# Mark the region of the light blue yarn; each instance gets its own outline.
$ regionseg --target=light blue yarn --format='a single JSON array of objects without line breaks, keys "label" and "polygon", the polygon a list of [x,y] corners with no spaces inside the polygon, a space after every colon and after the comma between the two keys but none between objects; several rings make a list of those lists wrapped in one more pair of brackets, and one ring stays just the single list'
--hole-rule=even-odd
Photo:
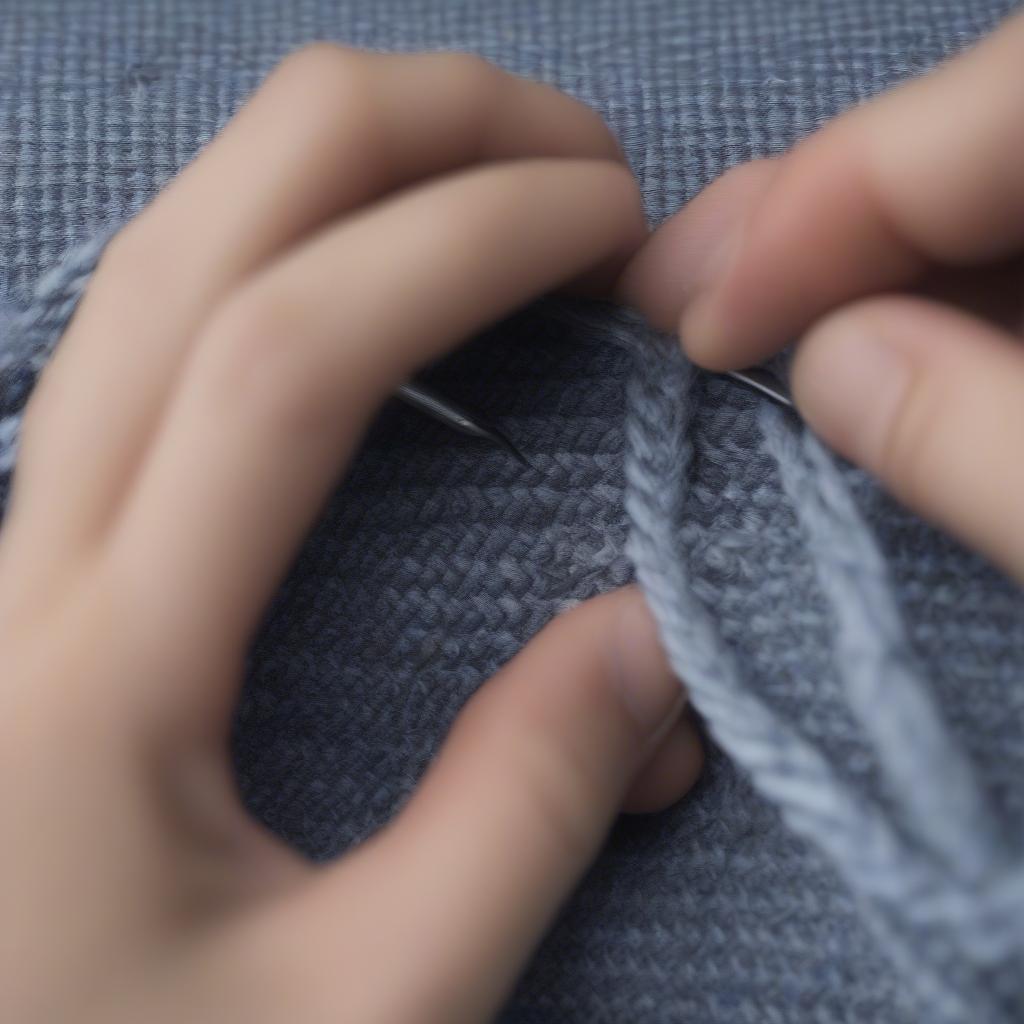
[{"label": "light blue yarn", "polygon": [[832,459],[812,436],[773,408],[762,411],[762,446],[777,463],[785,492],[806,535],[837,624],[834,652],[849,705],[868,736],[885,779],[903,813],[897,821],[835,777],[827,756],[794,733],[744,684],[733,657],[697,593],[677,536],[692,452],[688,435],[693,408],[695,373],[678,351],[627,319],[613,328],[622,344],[638,333],[638,370],[631,383],[627,503],[632,522],[630,551],[673,664],[717,741],[748,770],[755,785],[778,804],[790,825],[826,852],[854,890],[866,901],[865,912],[939,1020],[1018,1020],[1022,1008],[1020,989],[1004,993],[965,983],[963,964],[974,964],[981,972],[993,965],[1020,963],[1024,946],[1024,876],[1019,857],[1000,830],[969,767],[943,723],[920,678],[915,657],[903,631],[885,564]]},{"label": "light blue yarn", "polygon": [[[629,385],[627,504],[632,523],[630,553],[661,630],[671,660],[719,744],[748,771],[755,785],[780,807],[789,825],[826,852],[861,901],[864,914],[939,1022],[1019,1020],[1020,991],[981,984],[987,969],[1020,961],[1024,931],[1024,870],[928,693],[901,623],[885,563],[831,455],[806,431],[769,406],[760,415],[761,445],[778,467],[783,490],[805,534],[836,623],[834,651],[846,699],[871,742],[898,811],[896,815],[838,777],[827,753],[806,740],[746,685],[734,655],[702,600],[678,540],[692,455],[691,420],[695,412],[698,376],[674,345],[653,335],[630,314],[552,308],[552,316],[587,327],[635,353],[638,368]],[[34,302],[14,318],[17,327],[0,346],[0,372],[17,365],[41,368],[81,296],[109,235],[105,234],[79,249],[42,283]],[[16,432],[20,413],[0,422],[0,431]]]},{"label": "light blue yarn", "polygon": [[884,562],[831,457],[810,432],[794,429],[776,409],[764,408],[761,419],[766,447],[779,466],[782,482],[814,552],[820,581],[837,613],[836,656],[852,709],[871,737],[891,784],[926,849],[931,850],[952,876],[970,885],[990,876],[994,858],[1005,853],[1002,837],[970,768],[940,718],[919,677],[919,667],[905,635]]},{"label": "light blue yarn", "polygon": [[[941,697],[941,719],[991,797],[969,872],[956,873],[957,814],[930,836],[911,785],[888,773],[879,788],[871,767],[883,760],[847,694],[863,682],[840,677],[841,622],[793,484],[787,490],[755,401],[688,371],[672,347],[643,367],[648,383],[632,388],[628,422],[646,421],[647,458],[666,471],[657,494],[631,493],[631,509],[666,510],[648,574],[666,573],[665,605],[695,613],[674,642],[677,659],[726,754],[713,745],[704,781],[689,801],[651,821],[623,823],[584,883],[501,1020],[516,1024],[988,1024],[1023,1019],[1024,970],[1015,931],[1021,880],[1003,832],[1024,837],[1024,687],[1024,603],[1000,580],[886,507],[869,518],[899,589],[922,671],[906,663],[926,697]],[[1016,0],[302,0],[11,0],[0,19],[0,276],[25,307],[2,337],[39,367],[81,292],[89,258],[35,295],[39,275],[110,219],[127,219],[210,137],[279,58],[313,37],[388,49],[469,49],[572,91],[606,116],[639,176],[651,223],[659,222],[735,162],[781,152],[837,112],[931,66],[989,28]],[[511,436],[529,442],[543,470],[532,477],[445,434],[394,423],[362,453],[352,485],[337,493],[282,593],[253,659],[235,746],[240,789],[259,819],[318,861],[357,843],[401,804],[461,701],[557,609],[625,582],[621,391],[631,361],[600,343],[616,339],[633,354],[650,339],[638,323],[588,312],[562,331],[551,309],[483,342],[486,356],[455,367],[467,401],[486,396]],[[798,432],[783,461],[821,485]],[[729,496],[721,527],[695,526],[694,505],[716,512],[714,494]],[[676,479],[676,441],[685,442],[690,471]],[[787,597],[784,586],[815,588],[814,602]],[[6,481],[0,430],[0,497]],[[823,531],[836,514],[826,502]]]}]

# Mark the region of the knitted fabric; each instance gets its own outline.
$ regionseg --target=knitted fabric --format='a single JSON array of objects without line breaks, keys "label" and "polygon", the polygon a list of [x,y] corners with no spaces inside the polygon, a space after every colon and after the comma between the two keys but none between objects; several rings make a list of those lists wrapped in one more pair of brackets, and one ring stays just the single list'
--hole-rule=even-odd
[{"label": "knitted fabric", "polygon": [[[1024,880],[1023,617],[1019,591],[975,558],[893,505],[867,478],[826,454],[798,423],[730,384],[692,371],[675,347],[615,310],[545,304],[506,322],[431,372],[439,387],[491,413],[530,455],[532,471],[401,409],[386,409],[298,559],[253,648],[233,746],[242,793],[254,813],[314,858],[334,856],[379,827],[408,794],[467,695],[559,609],[630,578],[634,562],[671,653],[716,741],[706,776],[686,804],[656,819],[623,821],[506,1009],[508,1021],[874,1022],[1019,1020],[1024,1014]],[[36,373],[73,310],[112,225],[134,212],[224,121],[283,53],[312,37],[397,49],[464,48],[563,86],[600,108],[622,139],[656,221],[734,162],[780,150],[842,108],[928,66],[991,27],[1009,3],[930,0],[635,0],[553,0],[251,3],[7,2],[0,18],[0,269],[9,299],[0,319],[0,500],[13,457],[17,420]]]}]

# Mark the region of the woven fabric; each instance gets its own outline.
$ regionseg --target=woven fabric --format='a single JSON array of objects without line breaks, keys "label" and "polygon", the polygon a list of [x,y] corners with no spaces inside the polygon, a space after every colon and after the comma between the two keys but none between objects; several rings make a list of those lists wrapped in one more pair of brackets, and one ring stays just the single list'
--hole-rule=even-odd
[{"label": "woven fabric", "polygon": [[[486,409],[530,455],[534,472],[399,409],[386,410],[301,554],[253,648],[233,746],[242,790],[254,813],[314,858],[334,856],[379,827],[407,796],[467,695],[559,609],[628,579],[625,459],[629,449],[633,549],[675,653],[727,754],[714,748],[706,777],[686,804],[656,819],[623,821],[506,1009],[508,1021],[880,1022],[1013,1020],[1021,1017],[1020,960],[944,961],[857,873],[794,812],[795,802],[743,745],[759,722],[779,725],[776,750],[825,752],[833,784],[881,821],[907,824],[905,800],[849,695],[858,653],[842,646],[842,603],[822,582],[822,552],[806,541],[837,520],[812,516],[822,479],[832,480],[860,542],[869,523],[893,582],[900,641],[985,810],[978,859],[998,848],[1011,861],[1024,830],[1024,691],[1017,674],[1024,650],[1020,593],[981,563],[895,507],[864,477],[816,457],[790,425],[761,418],[760,403],[726,384],[699,376],[628,319],[546,304],[511,320],[434,370],[434,380],[453,396]],[[67,250],[130,216],[219,128],[280,57],[304,41],[322,37],[385,49],[467,49],[564,88],[600,108],[623,141],[656,222],[731,164],[783,149],[842,109],[928,67],[989,29],[1013,5],[999,0],[625,0],[298,0],[177,0],[3,0],[0,12],[0,273],[8,309],[0,318],[0,472],[38,359],[56,341],[100,247],[92,243],[34,287]],[[643,569],[652,549],[682,573],[670,588]],[[656,502],[638,469],[653,464],[666,484]],[[665,530],[651,546],[649,516],[660,500]],[[738,695],[740,715],[722,715],[729,692]],[[691,617],[673,620],[683,594]],[[873,547],[850,548],[870,562]]]}]

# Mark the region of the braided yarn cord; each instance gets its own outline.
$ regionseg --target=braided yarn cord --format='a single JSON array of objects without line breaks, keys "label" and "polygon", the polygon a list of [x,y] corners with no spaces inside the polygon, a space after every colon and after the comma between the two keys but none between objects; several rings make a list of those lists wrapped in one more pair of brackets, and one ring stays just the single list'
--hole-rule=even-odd
[{"label": "braided yarn cord", "polygon": [[677,532],[687,513],[687,481],[692,458],[688,429],[697,395],[694,371],[676,349],[649,338],[637,346],[638,368],[630,387],[627,503],[632,523],[630,550],[673,663],[715,737],[748,771],[757,787],[779,805],[788,823],[826,852],[864,904],[864,910],[935,1013],[934,1020],[1019,1020],[1024,1012],[1024,859],[993,815],[967,761],[942,720],[905,633],[886,565],[835,463],[806,429],[775,408],[761,410],[759,445],[777,466],[781,488],[776,497],[794,510],[835,623],[833,651],[846,705],[859,725],[893,799],[895,814],[846,785],[835,773],[828,750],[808,743],[747,688],[733,653],[704,604]]},{"label": "braided yarn cord", "polygon": [[[426,373],[437,388],[486,413],[528,453],[531,470],[398,406],[385,408],[297,558],[252,645],[231,742],[240,793],[253,815],[315,861],[337,856],[363,840],[401,808],[467,698],[557,612],[638,576],[710,735],[706,774],[688,800],[660,816],[622,819],[511,998],[501,1020],[519,1024],[997,1024],[1024,1019],[1024,881],[1024,601],[1018,586],[893,503],[869,478],[830,456],[798,422],[736,386],[693,370],[673,344],[617,310],[551,301],[509,319]],[[111,231],[136,213],[227,121],[282,56],[315,38],[392,51],[467,50],[568,91],[601,112],[621,142],[656,224],[733,164],[779,153],[841,111],[931,67],[992,28],[1019,0],[250,0],[3,0],[0,12],[0,507],[9,489],[21,414],[37,375],[69,322]]]}]

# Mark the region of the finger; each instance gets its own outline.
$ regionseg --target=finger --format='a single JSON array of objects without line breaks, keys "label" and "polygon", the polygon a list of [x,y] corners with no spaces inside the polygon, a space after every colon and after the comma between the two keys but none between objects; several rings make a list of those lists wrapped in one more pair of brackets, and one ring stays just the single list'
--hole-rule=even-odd
[{"label": "finger", "polygon": [[792,374],[796,403],[811,425],[838,451],[878,476],[906,504],[975,547],[1024,581],[1024,544],[1019,527],[1024,510],[1024,470],[1020,458],[1019,439],[1024,436],[1024,354],[1017,339],[962,313],[917,299],[895,297],[864,301],[834,314],[812,330],[799,349]]},{"label": "finger", "polygon": [[640,311],[653,326],[665,332],[676,331],[683,310],[705,282],[709,283],[715,271],[710,258],[719,240],[728,235],[759,202],[766,193],[780,166],[779,160],[757,160],[734,168],[713,183],[660,227],[631,259],[615,286],[616,298]]},{"label": "finger", "polygon": [[[674,331],[687,304],[714,273],[709,257],[719,239],[726,235],[756,208],[774,179],[780,165],[778,160],[760,160],[736,167],[714,182],[674,217],[667,221],[633,256],[614,287],[618,299],[642,312],[650,323],[661,331]],[[995,322],[1018,334],[1024,329],[1021,297],[1024,292],[1024,261],[1019,256],[1003,262],[976,267],[938,267],[928,272],[914,292],[964,309]]]},{"label": "finger", "polygon": [[[320,43],[287,59],[223,133],[111,244],[73,324],[30,404],[12,516],[42,538],[35,545],[59,564],[68,545],[95,534],[105,524],[140,461],[201,322],[231,289],[277,254],[333,218],[410,182],[474,163],[518,157],[565,156],[621,159],[618,147],[597,114],[551,88],[509,75],[473,56],[449,54],[398,56],[371,54]],[[17,515],[23,493],[38,495],[24,516]]]},{"label": "finger", "polygon": [[705,278],[695,285],[683,279],[678,287],[687,296],[679,332],[689,355],[710,369],[727,369],[755,363],[783,347],[825,312],[850,299],[914,282],[935,265],[961,266],[1004,258],[1024,241],[1024,136],[1018,130],[1024,81],[1024,17],[1016,17],[991,38],[935,74],[913,82],[836,120],[781,160],[775,178],[739,222],[704,251]]},{"label": "finger", "polygon": [[[667,222],[634,254],[615,284],[616,298],[640,311],[653,326],[665,332],[674,331],[689,302],[714,275],[714,265],[710,258],[717,243],[756,209],[778,172],[779,160],[758,160],[734,168],[717,180]],[[1018,333],[1024,328],[1021,297],[1024,292],[1024,261],[1019,256],[1003,262],[975,267],[937,267],[928,272],[914,292],[965,309]]]},{"label": "finger", "polygon": [[139,616],[150,598],[154,644],[168,631],[178,645],[242,652],[256,620],[375,408],[414,368],[487,323],[598,262],[645,230],[636,185],[626,169],[605,161],[558,161],[496,164],[435,182],[393,199],[323,234],[256,277],[211,320],[112,541],[111,554]]},{"label": "finger", "polygon": [[[327,870],[291,909],[291,930],[306,937],[310,948],[332,950],[323,966],[334,999],[348,997],[329,966],[352,955],[363,985],[378,1001],[376,1019],[441,1021],[489,1019],[561,905],[599,849],[637,769],[680,712],[683,691],[664,660],[653,623],[637,590],[631,588],[594,600],[555,621],[468,704],[415,797],[393,825],[349,860]],[[366,1019],[368,1007],[343,1004],[346,1019]]]}]

